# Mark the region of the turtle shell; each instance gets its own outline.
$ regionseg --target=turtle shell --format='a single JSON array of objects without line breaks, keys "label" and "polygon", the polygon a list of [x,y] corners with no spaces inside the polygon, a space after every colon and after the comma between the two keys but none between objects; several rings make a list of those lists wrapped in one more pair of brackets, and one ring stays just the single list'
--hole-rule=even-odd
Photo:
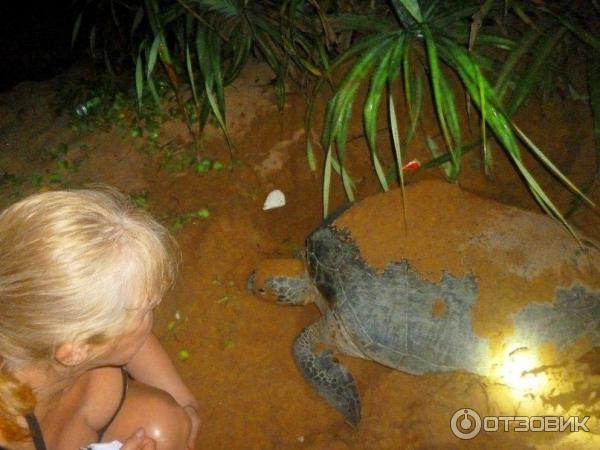
[{"label": "turtle shell", "polygon": [[312,278],[347,335],[366,357],[391,367],[417,374],[451,370],[463,370],[488,375],[506,355],[521,349],[531,350],[540,366],[580,355],[591,347],[600,345],[600,253],[598,245],[578,232],[580,243],[559,224],[545,215],[508,206],[474,195],[442,181],[424,181],[407,187],[404,203],[400,189],[380,194],[361,201],[319,227],[307,238],[307,259]]}]

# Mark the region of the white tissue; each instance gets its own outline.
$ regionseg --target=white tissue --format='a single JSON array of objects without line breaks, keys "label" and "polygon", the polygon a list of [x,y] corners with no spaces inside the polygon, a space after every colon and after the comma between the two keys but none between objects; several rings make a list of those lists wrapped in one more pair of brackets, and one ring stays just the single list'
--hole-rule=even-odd
[{"label": "white tissue", "polygon": [[123,445],[122,443],[116,440],[108,443],[93,443],[88,446],[86,450],[120,450]]},{"label": "white tissue", "polygon": [[284,193],[277,189],[270,192],[267,197],[265,201],[263,206],[263,210],[267,210],[281,207],[285,205],[286,201]]}]

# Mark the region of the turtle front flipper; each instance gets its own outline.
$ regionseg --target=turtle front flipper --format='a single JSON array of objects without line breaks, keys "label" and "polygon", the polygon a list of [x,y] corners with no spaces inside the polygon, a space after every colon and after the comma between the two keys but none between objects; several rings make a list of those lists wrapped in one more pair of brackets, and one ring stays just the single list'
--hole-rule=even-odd
[{"label": "turtle front flipper", "polygon": [[304,329],[294,342],[293,352],[296,363],[311,386],[344,416],[347,422],[354,426],[360,422],[361,414],[361,406],[357,387],[353,377],[346,367],[333,357],[332,352],[328,350],[316,353],[314,349],[315,344],[322,342],[321,335],[321,328],[324,323],[324,318]]}]

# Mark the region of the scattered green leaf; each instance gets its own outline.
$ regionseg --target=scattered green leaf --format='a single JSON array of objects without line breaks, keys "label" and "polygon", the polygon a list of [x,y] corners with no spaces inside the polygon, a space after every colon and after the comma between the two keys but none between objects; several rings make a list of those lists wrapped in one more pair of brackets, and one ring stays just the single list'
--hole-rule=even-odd
[{"label": "scattered green leaf", "polygon": [[228,295],[226,295],[220,298],[215,302],[218,304],[225,304],[229,302],[229,300],[230,300]]}]

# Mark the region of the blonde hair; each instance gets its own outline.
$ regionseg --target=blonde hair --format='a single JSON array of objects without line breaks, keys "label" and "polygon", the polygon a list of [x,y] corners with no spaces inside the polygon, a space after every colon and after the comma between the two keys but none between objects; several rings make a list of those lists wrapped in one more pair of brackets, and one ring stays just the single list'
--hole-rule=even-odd
[{"label": "blonde hair", "polygon": [[177,247],[168,231],[143,211],[133,207],[121,193],[105,188],[101,190],[77,190],[48,192],[33,195],[13,205],[0,214],[0,436],[10,430],[3,423],[7,418],[24,413],[32,407],[28,395],[10,375],[17,368],[41,362],[51,363],[58,345],[68,342],[102,344],[123,333],[136,310],[156,305],[174,280],[178,258]]}]

